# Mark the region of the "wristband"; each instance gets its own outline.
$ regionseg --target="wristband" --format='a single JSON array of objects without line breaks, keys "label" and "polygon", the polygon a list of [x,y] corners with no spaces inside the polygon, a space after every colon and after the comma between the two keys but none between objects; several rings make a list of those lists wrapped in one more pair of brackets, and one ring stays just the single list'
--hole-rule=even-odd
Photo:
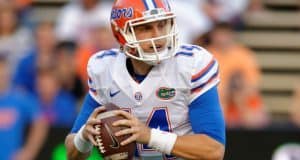
[{"label": "wristband", "polygon": [[173,133],[162,131],[158,129],[151,129],[151,134],[148,146],[154,149],[155,149],[160,152],[170,155],[177,138],[177,135]]},{"label": "wristband", "polygon": [[93,147],[93,145],[88,141],[84,139],[82,135],[84,133],[82,133],[85,126],[84,124],[80,129],[78,133],[77,132],[74,138],[74,144],[77,150],[81,152],[82,153],[86,153],[91,151]]}]

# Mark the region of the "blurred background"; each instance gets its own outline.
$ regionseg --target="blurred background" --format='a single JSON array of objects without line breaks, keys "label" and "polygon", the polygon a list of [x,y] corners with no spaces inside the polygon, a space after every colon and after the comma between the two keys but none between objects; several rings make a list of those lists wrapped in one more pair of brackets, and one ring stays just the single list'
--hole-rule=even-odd
[{"label": "blurred background", "polygon": [[[227,125],[227,142],[225,160],[300,160],[300,0],[172,0],[182,42],[200,45],[210,51],[219,62],[221,82],[219,86],[220,97]],[[64,138],[68,133],[80,109],[81,103],[87,89],[86,65],[90,56],[100,50],[118,47],[111,33],[109,21],[112,0],[0,0],[0,160],[66,160],[66,155],[64,145]],[[101,159],[95,149],[90,159]]]}]

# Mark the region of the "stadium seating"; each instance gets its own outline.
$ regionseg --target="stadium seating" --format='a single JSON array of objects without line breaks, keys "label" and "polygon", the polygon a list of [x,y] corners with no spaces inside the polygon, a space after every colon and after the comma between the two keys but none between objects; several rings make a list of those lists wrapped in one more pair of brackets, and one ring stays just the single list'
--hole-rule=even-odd
[{"label": "stadium seating", "polygon": [[300,16],[300,12],[297,11],[293,12],[287,12],[277,11],[267,10],[269,11],[264,11],[254,14],[244,14],[246,15],[242,18],[245,20],[247,27],[257,28],[264,29],[264,28],[268,29],[272,28],[277,29],[285,29],[292,28],[290,29],[298,28],[299,30],[300,26],[300,21],[294,20],[296,19]]},{"label": "stadium seating", "polygon": [[275,6],[280,8],[285,7],[300,7],[300,1],[298,0],[264,0],[265,5],[270,6]]},{"label": "stadium seating", "polygon": [[295,85],[300,83],[300,22],[298,17],[300,16],[300,0],[263,0],[266,10],[256,13],[245,14],[243,18],[245,22],[246,30],[237,34],[239,40],[251,48],[255,50],[259,65],[260,65],[263,71],[263,74],[261,88],[267,108],[275,120],[279,120],[283,118],[287,118],[288,110],[291,105],[291,98]]},{"label": "stadium seating", "polygon": [[299,64],[300,56],[300,51],[256,51],[257,55],[256,56],[258,60],[258,62],[262,68],[270,70],[272,69],[281,70],[296,70],[300,69],[300,62]]}]

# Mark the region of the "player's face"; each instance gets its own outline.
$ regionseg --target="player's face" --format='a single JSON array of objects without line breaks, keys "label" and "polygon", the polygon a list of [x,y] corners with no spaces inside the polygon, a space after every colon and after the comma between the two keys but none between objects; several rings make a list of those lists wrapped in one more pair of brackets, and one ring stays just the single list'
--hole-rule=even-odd
[{"label": "player's face", "polygon": [[[137,40],[142,40],[154,38],[164,36],[170,33],[171,27],[172,27],[171,20],[160,20],[162,21],[158,21],[140,25],[134,27],[134,30]],[[155,45],[158,52],[159,52],[165,49],[167,45],[167,38],[163,38],[155,40],[154,41]],[[150,53],[154,52],[154,49],[152,44],[151,41],[146,41],[140,43],[141,48],[146,52]]]}]

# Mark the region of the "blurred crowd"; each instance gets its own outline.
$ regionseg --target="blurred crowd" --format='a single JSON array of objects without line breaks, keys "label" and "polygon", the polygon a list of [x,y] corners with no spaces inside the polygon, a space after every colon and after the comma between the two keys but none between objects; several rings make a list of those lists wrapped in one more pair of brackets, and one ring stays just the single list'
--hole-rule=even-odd
[{"label": "blurred crowd", "polygon": [[[112,0],[72,0],[61,9],[56,21],[35,21],[31,19],[32,0],[0,0],[0,143],[0,148],[6,147],[7,151],[0,150],[0,160],[29,160],[35,157],[50,127],[61,127],[70,128],[73,123],[80,108],[80,102],[84,98],[87,87],[86,65],[90,56],[100,50],[118,47],[111,33],[109,21]],[[182,43],[191,43],[201,45],[210,51],[219,62],[221,82],[219,86],[220,97],[228,128],[249,128],[253,129],[267,127],[271,121],[262,98],[259,87],[261,72],[253,51],[235,40],[235,31],[243,30],[244,26],[242,15],[248,12],[259,12],[264,9],[260,0],[173,0],[174,11],[177,15],[177,21]],[[291,123],[300,126],[299,100],[300,92],[300,87],[295,93],[291,116]],[[28,136],[23,139],[23,134],[26,126],[30,126]],[[15,142],[11,144],[10,137],[14,137]],[[26,145],[30,143],[36,145]]]}]

